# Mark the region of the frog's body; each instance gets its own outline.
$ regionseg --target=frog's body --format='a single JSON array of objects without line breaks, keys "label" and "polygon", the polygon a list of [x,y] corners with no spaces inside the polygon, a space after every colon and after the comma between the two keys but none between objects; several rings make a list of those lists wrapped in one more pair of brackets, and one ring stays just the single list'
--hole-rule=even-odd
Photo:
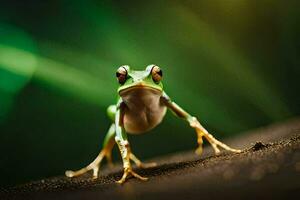
[{"label": "frog's body", "polygon": [[125,131],[129,133],[138,134],[143,133],[153,128],[159,124],[162,120],[166,112],[166,107],[161,101],[162,91],[148,87],[149,88],[145,88],[138,86],[125,90],[119,93],[123,101],[125,106],[124,111],[124,127]]},{"label": "frog's body", "polygon": [[118,182],[123,183],[128,175],[130,174],[139,179],[146,180],[146,178],[140,176],[133,171],[131,165],[130,160],[134,161],[139,167],[155,166],[152,164],[145,165],[132,154],[129,143],[127,139],[126,133],[139,134],[146,132],[155,127],[161,122],[166,112],[167,108],[171,109],[177,116],[185,120],[196,130],[198,138],[198,147],[195,153],[202,154],[202,137],[204,137],[210,142],[216,153],[220,152],[218,146],[233,152],[240,152],[240,150],[231,148],[217,140],[203,128],[196,118],[190,115],[174,102],[172,102],[163,89],[162,80],[162,72],[158,66],[150,65],[143,71],[138,71],[130,70],[129,66],[121,66],[118,70],[116,74],[120,85],[118,89],[119,98],[117,104],[113,105],[108,108],[108,115],[112,118],[113,122],[105,138],[102,150],[94,161],[86,167],[76,171],[66,171],[66,175],[71,177],[80,175],[90,170],[93,170],[93,177],[97,179],[99,166],[105,155],[110,162],[111,160],[111,151],[115,143],[117,143],[123,160],[124,173],[122,177]]}]

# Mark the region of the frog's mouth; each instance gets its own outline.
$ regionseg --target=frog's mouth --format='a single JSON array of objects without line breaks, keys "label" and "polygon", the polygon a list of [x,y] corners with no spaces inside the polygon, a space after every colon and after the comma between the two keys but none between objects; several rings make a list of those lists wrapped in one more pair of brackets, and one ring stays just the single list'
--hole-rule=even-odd
[{"label": "frog's mouth", "polygon": [[134,85],[127,88],[125,88],[119,91],[119,95],[121,96],[125,96],[131,93],[142,93],[143,91],[148,92],[150,92],[156,94],[161,94],[162,92],[162,90],[158,88],[149,86],[148,85],[138,84],[136,85]]}]

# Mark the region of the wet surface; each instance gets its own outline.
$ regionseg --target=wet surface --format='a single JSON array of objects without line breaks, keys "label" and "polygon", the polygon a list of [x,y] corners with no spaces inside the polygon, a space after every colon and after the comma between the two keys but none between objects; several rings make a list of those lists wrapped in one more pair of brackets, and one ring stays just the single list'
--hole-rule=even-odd
[{"label": "wet surface", "polygon": [[300,188],[300,119],[294,119],[289,121],[248,132],[225,142],[235,147],[239,147],[245,149],[242,153],[238,154],[224,152],[223,154],[217,156],[213,155],[209,147],[204,149],[204,154],[200,157],[194,154],[193,151],[182,152],[151,159],[151,161],[156,161],[159,166],[146,169],[135,169],[139,174],[150,178],[145,182],[131,178],[124,185],[119,185],[114,182],[122,176],[121,166],[119,165],[112,168],[107,168],[101,171],[101,176],[96,180],[91,179],[89,174],[76,178],[69,178],[62,176],[41,180],[10,188],[0,190],[0,199],[113,199],[212,199],[236,198],[251,199],[257,198],[276,199],[284,199],[299,196]]}]

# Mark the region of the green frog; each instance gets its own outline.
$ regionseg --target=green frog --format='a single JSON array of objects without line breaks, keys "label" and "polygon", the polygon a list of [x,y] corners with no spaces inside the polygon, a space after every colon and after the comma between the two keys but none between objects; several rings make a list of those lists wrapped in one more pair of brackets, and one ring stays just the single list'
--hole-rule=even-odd
[{"label": "green frog", "polygon": [[123,176],[116,182],[121,184],[125,182],[128,176],[132,176],[141,180],[147,180],[147,178],[138,174],[133,170],[131,160],[139,167],[144,168],[156,166],[156,163],[143,163],[133,154],[127,137],[127,133],[132,134],[142,134],[156,127],[163,119],[168,108],[177,116],[188,122],[189,126],[195,129],[197,136],[197,140],[198,146],[195,152],[200,155],[202,152],[203,137],[211,144],[216,154],[220,153],[219,147],[232,152],[239,153],[242,151],[230,147],[213,137],[199,122],[197,118],[188,113],[171,99],[164,90],[162,82],[163,73],[160,67],[156,65],[148,65],[145,70],[141,71],[132,70],[127,64],[117,69],[116,75],[119,85],[117,92],[119,96],[116,104],[108,107],[107,113],[112,122],[103,142],[103,147],[98,156],[88,166],[76,171],[66,171],[66,176],[71,177],[78,176],[92,170],[93,172],[93,178],[97,178],[100,163],[105,158],[112,164],[111,151],[115,144],[117,144],[123,161]]}]

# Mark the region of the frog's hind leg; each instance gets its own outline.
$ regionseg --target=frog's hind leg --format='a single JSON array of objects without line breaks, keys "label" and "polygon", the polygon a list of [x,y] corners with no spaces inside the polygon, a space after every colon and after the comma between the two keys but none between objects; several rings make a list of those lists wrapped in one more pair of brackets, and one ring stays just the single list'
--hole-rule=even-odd
[{"label": "frog's hind leg", "polygon": [[114,136],[115,138],[115,124],[113,123],[110,127],[106,136],[104,140],[103,147],[103,148],[93,162],[92,162],[88,165],[80,170],[74,171],[69,170],[65,172],[65,175],[69,177],[73,177],[81,175],[91,170],[93,170],[93,178],[97,178],[100,164],[102,161],[104,157],[106,157],[109,163],[112,164],[111,153],[113,147],[115,143]]}]

